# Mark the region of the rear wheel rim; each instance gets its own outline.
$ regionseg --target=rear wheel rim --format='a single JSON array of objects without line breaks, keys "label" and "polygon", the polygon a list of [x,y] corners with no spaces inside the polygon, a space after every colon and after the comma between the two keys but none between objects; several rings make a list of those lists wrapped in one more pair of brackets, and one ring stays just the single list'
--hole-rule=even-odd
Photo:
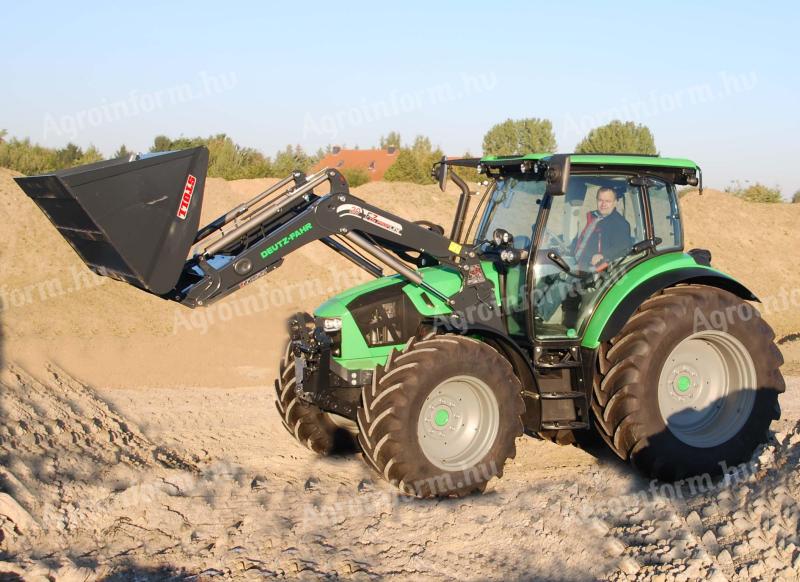
[{"label": "rear wheel rim", "polygon": [[461,375],[450,378],[434,388],[425,400],[420,411],[417,428],[418,441],[426,458],[437,467],[447,471],[460,470],[474,466],[484,458],[493,446],[499,432],[500,414],[497,399],[490,387],[483,381],[472,376]]},{"label": "rear wheel rim", "polygon": [[661,417],[671,433],[681,441],[693,447],[706,448],[717,446],[733,438],[746,424],[754,407],[757,377],[754,363],[746,347],[736,337],[721,331],[709,330],[690,335],[679,343],[668,356],[661,371],[658,388],[658,401]]}]

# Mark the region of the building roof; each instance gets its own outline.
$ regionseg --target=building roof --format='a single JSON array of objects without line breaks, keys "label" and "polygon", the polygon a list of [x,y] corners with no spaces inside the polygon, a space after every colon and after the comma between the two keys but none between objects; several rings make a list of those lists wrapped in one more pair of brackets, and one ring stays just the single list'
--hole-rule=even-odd
[{"label": "building roof", "polygon": [[361,168],[368,172],[371,181],[381,180],[388,169],[397,159],[399,150],[395,148],[381,149],[357,150],[342,149],[338,147],[334,147],[332,152],[328,154],[317,163],[312,170],[317,171],[325,167],[335,168],[340,171],[351,168]]}]

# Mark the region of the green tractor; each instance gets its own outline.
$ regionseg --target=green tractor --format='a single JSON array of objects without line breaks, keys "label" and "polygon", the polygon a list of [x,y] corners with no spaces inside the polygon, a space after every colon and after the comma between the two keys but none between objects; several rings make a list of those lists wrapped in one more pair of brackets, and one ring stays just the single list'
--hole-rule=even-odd
[{"label": "green tractor", "polygon": [[[702,473],[719,474],[723,466],[747,461],[758,444],[766,440],[771,420],[779,418],[778,393],[785,391],[773,331],[748,302],[758,299],[739,282],[712,267],[708,250],[685,251],[676,185],[698,185],[701,170],[690,160],[640,156],[576,155],[560,157],[537,154],[443,162],[436,170],[440,177],[452,166],[476,166],[489,182],[472,219],[477,225],[468,241],[458,240],[470,193],[462,199],[451,237],[474,251],[481,267],[468,275],[491,281],[492,295],[470,305],[474,310],[453,320],[453,306],[446,301],[465,285],[457,269],[442,264],[421,267],[422,280],[440,293],[435,295],[400,275],[379,278],[334,296],[309,315],[295,318],[276,384],[277,406],[288,432],[320,455],[359,449],[370,466],[404,492],[418,496],[461,495],[483,490],[489,478],[501,476],[506,460],[515,456],[515,439],[525,432],[561,444],[587,444],[600,438],[623,460],[629,460],[646,475],[668,481]],[[296,383],[313,384],[314,377],[353,406],[345,413],[303,400]],[[552,174],[565,179],[552,188]]]},{"label": "green tractor", "polygon": [[[700,168],[689,160],[633,155],[540,154],[441,161],[432,170],[442,188],[451,179],[461,191],[451,231],[429,221],[409,221],[355,197],[338,170],[326,168],[308,176],[298,171],[204,227],[198,228],[209,152],[201,148],[108,161],[18,181],[92,270],[192,308],[205,306],[279,268],[288,253],[317,240],[376,277],[330,299],[313,312],[293,315],[275,386],[277,408],[287,432],[319,455],[358,451],[375,471],[404,492],[418,497],[459,496],[482,491],[516,453],[516,439],[525,433],[561,444],[602,443],[650,477],[671,481],[703,473],[713,474],[748,460],[780,413],[778,397],[785,388],[773,332],[749,302],[758,300],[744,285],[712,267],[709,250],[685,250],[676,185],[703,186]],[[475,168],[485,179],[483,193],[473,192],[457,173],[459,167]]]}]

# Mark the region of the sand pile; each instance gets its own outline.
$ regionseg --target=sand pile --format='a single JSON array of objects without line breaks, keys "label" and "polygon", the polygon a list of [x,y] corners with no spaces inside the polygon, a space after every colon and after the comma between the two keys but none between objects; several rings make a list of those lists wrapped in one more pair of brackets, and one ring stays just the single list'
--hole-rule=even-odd
[{"label": "sand pile", "polygon": [[[315,243],[290,255],[280,270],[207,309],[191,310],[106,278],[93,275],[33,203],[13,182],[14,173],[0,168],[0,222],[5,242],[0,252],[0,315],[7,357],[17,361],[49,359],[101,385],[128,385],[132,379],[148,385],[241,385],[269,383],[272,365],[285,341],[284,322],[293,312],[311,310],[329,296],[370,278],[352,264]],[[446,223],[456,199],[455,193],[442,194],[435,186],[421,188],[405,184],[370,184],[358,189],[358,194],[411,218],[425,218]],[[206,223],[274,183],[271,179],[228,181],[208,179],[201,222]]]},{"label": "sand pile", "polygon": [[[142,292],[127,285],[93,275],[12,179],[17,174],[0,168],[0,225],[5,237],[0,253],[0,320],[6,341],[6,353],[19,360],[43,354],[78,374],[104,385],[127,385],[132,377],[148,385],[250,385],[269,381],[269,371],[283,341],[283,321],[296,310],[311,310],[328,296],[369,278],[361,270],[315,243],[290,255],[281,269],[208,309],[193,311]],[[795,263],[800,234],[794,227],[800,217],[800,205],[770,205],[746,203],[719,191],[709,190],[701,197],[693,192],[682,199],[687,246],[712,249],[715,264],[752,287],[765,303],[761,307],[780,338],[788,338],[781,346],[788,360],[800,360],[800,341],[788,341],[800,328],[800,272]],[[428,219],[449,227],[457,196],[454,188],[443,194],[437,187],[377,182],[354,189],[355,194],[409,219]],[[274,183],[271,179],[227,181],[211,178],[207,182],[203,212],[203,224]],[[252,296],[259,296],[258,309],[248,309]]]}]

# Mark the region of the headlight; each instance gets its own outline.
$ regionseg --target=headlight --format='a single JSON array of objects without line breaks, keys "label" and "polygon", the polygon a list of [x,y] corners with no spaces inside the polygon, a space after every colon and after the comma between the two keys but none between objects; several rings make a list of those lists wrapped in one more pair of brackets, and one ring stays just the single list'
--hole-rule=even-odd
[{"label": "headlight", "polygon": [[323,331],[332,333],[341,330],[342,326],[342,322],[341,318],[323,318],[322,323]]}]

